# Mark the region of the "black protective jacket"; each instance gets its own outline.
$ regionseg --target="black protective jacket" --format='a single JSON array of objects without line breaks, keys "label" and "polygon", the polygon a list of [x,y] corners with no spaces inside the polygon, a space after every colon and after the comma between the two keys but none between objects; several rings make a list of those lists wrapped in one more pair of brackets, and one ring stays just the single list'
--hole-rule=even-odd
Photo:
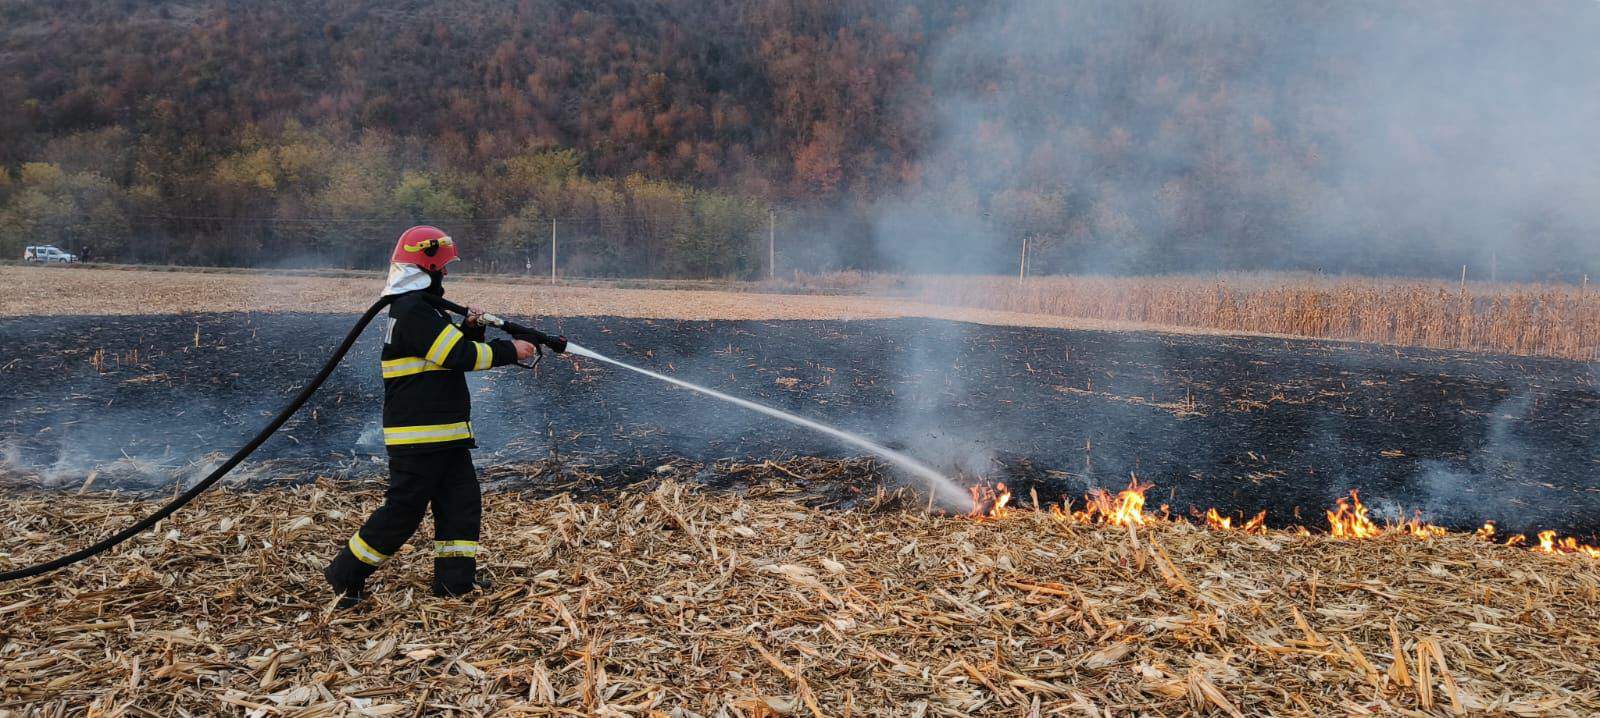
[{"label": "black protective jacket", "polygon": [[483,327],[461,328],[451,322],[449,316],[420,296],[426,289],[399,295],[390,306],[388,327],[381,356],[384,387],[383,428],[386,447],[390,456],[421,453],[450,448],[475,448],[470,415],[470,399],[465,373],[516,362],[516,349],[508,339],[485,342]]}]

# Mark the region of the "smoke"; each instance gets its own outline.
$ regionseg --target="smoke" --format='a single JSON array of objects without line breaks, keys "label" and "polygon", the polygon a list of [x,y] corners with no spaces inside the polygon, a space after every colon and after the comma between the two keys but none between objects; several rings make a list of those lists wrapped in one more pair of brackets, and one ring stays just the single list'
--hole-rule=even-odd
[{"label": "smoke", "polygon": [[1420,509],[1427,516],[1450,516],[1460,522],[1498,521],[1501,529],[1513,532],[1527,532],[1545,528],[1525,519],[1528,509],[1545,499],[1541,486],[1506,478],[1542,475],[1539,452],[1533,450],[1516,433],[1533,418],[1534,395],[1525,390],[1498,403],[1490,411],[1483,443],[1461,467],[1438,461],[1422,462],[1415,480],[1418,492],[1428,498],[1428,504]]},{"label": "smoke", "polygon": [[968,403],[972,393],[960,364],[966,348],[968,326],[958,323],[930,323],[925,331],[911,331],[906,346],[894,356],[895,370],[892,375],[897,380],[895,414],[891,417],[898,442],[910,447],[918,458],[948,472],[965,475],[987,476],[994,470],[997,449],[1014,444],[996,442],[996,425],[973,426],[950,415],[949,408]]},{"label": "smoke", "polygon": [[[49,489],[66,489],[89,487],[145,493],[187,489],[203,479],[222,464],[226,457],[214,451],[194,458],[176,456],[169,450],[158,453],[138,451],[106,454],[100,446],[90,447],[76,443],[77,436],[65,436],[58,443],[26,448],[18,441],[9,440],[0,445],[0,475],[26,478],[31,485]],[[233,484],[246,483],[263,478],[260,464],[246,463],[230,473],[226,481]],[[29,457],[50,457],[39,462]]]},{"label": "smoke", "polygon": [[1111,4],[1072,0],[1016,0],[932,43],[924,72],[931,94],[909,90],[901,104],[933,116],[933,134],[908,190],[873,206],[875,249],[888,265],[914,272],[1016,272],[1023,238],[1030,238],[1031,267],[1040,272],[1126,272],[1228,269],[1318,269],[1384,274],[1452,275],[1468,264],[1474,277],[1567,279],[1600,268],[1600,174],[1592,171],[1600,140],[1600,3],[1571,0],[1510,5],[1484,2],[1294,2],[1141,0]]},{"label": "smoke", "polygon": [[[1453,277],[1465,263],[1474,279],[1569,279],[1600,272],[1600,180],[1592,165],[1600,146],[1600,5],[1573,0],[1511,6],[1482,2],[1325,2],[1009,0],[930,40],[920,86],[906,90],[900,109],[929,116],[931,134],[904,190],[872,203],[867,211],[874,255],[890,269],[917,274],[1016,274],[1026,239],[1029,274],[1287,269]],[[952,365],[970,339],[968,325],[952,324],[945,330],[916,333],[897,360],[899,410],[895,429],[911,451],[945,468],[984,474],[998,452],[1029,444],[1043,431],[1086,436],[1142,436],[1150,428],[1140,414],[1119,414],[1094,426],[1040,427],[1012,414],[973,426],[939,411],[985,389],[966,385]],[[1471,469],[1434,464],[1419,467],[1407,494],[1433,497],[1421,510],[1460,517],[1477,497],[1465,495],[1491,463],[1512,460],[1521,444],[1493,427]],[[1315,430],[1307,452],[1336,456],[1347,447],[1342,437]],[[1125,478],[1137,458],[1103,457],[1096,473]],[[1147,359],[1153,372],[1175,367],[1179,359],[1156,349]],[[1378,512],[1398,514],[1378,491],[1370,497]],[[1482,509],[1503,517],[1521,513],[1497,504]]]},{"label": "smoke", "polygon": [[[76,487],[95,475],[93,486],[141,491],[191,485],[209,473],[265,423],[309,377],[333,339],[305,321],[254,323],[250,315],[59,316],[0,323],[0,363],[25,368],[3,404],[12,418],[0,431],[0,472],[27,477],[47,486]],[[307,464],[326,466],[318,433],[346,431],[337,420],[346,396],[376,392],[376,366],[341,366],[327,387],[248,462],[230,474],[229,482],[263,479],[293,476]],[[342,317],[316,323],[341,331]],[[339,449],[354,443],[360,425],[348,429],[350,438]],[[371,346],[379,333],[371,331],[363,346]]]}]

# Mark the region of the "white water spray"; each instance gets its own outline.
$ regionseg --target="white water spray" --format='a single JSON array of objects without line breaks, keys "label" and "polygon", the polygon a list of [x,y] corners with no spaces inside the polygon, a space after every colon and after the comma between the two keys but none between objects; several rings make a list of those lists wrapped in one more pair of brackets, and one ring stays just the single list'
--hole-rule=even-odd
[{"label": "white water spray", "polygon": [[853,446],[877,454],[922,479],[927,483],[941,504],[954,507],[965,505],[971,497],[952,480],[918,460],[860,436],[764,405],[729,395],[679,379],[634,366],[605,356],[569,341],[566,348],[567,352],[605,362],[776,418],[820,432]]}]

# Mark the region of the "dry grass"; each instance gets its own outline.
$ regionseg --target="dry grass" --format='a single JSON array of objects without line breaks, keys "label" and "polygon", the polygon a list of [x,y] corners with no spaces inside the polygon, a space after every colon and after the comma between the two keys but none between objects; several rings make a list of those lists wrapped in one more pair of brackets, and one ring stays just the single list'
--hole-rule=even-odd
[{"label": "dry grass", "polygon": [[[384,284],[379,273],[350,273],[346,276],[236,272],[9,266],[0,265],[0,301],[12,315],[45,314],[135,314],[189,312],[358,312],[372,304]],[[510,314],[554,316],[607,315],[672,319],[756,319],[875,318],[901,315],[888,308],[888,302],[841,296],[771,294],[701,288],[691,283],[673,284],[671,289],[629,287],[591,282],[556,284],[520,278],[453,276],[447,281],[451,298]]]},{"label": "dry grass", "polygon": [[[1135,530],[1075,523],[1046,512],[1023,511],[985,523],[906,512],[828,512],[780,500],[701,496],[672,484],[598,504],[500,494],[489,497],[486,537],[497,587],[473,602],[428,598],[426,532],[378,576],[375,601],[346,615],[328,612],[318,573],[323,562],[380,498],[376,490],[321,484],[256,493],[218,492],[110,556],[32,583],[0,585],[0,715],[137,715],[236,714],[266,716],[558,715],[1093,715],[1232,716],[1435,715],[1590,716],[1600,712],[1600,560],[1488,546],[1465,536],[1347,541],[1277,532],[1256,536],[1161,521]],[[3,499],[10,529],[0,537],[0,568],[54,555],[149,508],[123,498],[11,492]]]},{"label": "dry grass", "polygon": [[[456,301],[473,304],[512,316],[616,316],[661,319],[708,320],[838,320],[928,317],[998,325],[1106,329],[1157,329],[1165,331],[1212,334],[1218,331],[1144,325],[928,304],[892,297],[803,295],[698,289],[641,289],[587,284],[580,286],[498,277],[452,277],[449,296]],[[359,312],[371,304],[382,287],[382,278],[375,274],[348,277],[209,271],[144,271],[138,268],[33,267],[0,265],[0,307],[14,316],[175,313],[188,312]]]},{"label": "dry grass", "polygon": [[1241,274],[1235,275],[1116,278],[1112,277],[1042,277],[1023,280],[1001,277],[925,277],[916,295],[925,302],[1063,316],[1394,344],[1588,360],[1600,358],[1600,304],[1593,287],[1555,284],[1457,283],[1433,281],[1326,277],[1292,274]]}]

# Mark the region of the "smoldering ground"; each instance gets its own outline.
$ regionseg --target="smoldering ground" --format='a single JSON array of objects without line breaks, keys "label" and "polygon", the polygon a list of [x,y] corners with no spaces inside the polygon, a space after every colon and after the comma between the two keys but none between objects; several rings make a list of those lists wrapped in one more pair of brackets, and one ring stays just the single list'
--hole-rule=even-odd
[{"label": "smoldering ground", "polygon": [[[1076,499],[1090,486],[1118,488],[1132,475],[1155,484],[1150,505],[1168,504],[1176,514],[1207,507],[1244,515],[1266,508],[1273,523],[1317,526],[1331,499],[1355,488],[1373,505],[1420,509],[1429,520],[1467,530],[1492,517],[1505,532],[1551,529],[1584,537],[1599,533],[1600,397],[1590,366],[1572,362],[1305,341],[975,326],[934,320],[701,322],[569,317],[560,330],[599,352],[867,435],[969,480],[1004,480],[1022,495]],[[3,440],[25,474],[56,470],[58,482],[76,487],[66,469],[95,470],[135,456],[174,470],[202,468],[210,452],[231,452],[310,376],[351,320],[345,315],[42,317],[0,323],[0,364],[13,391],[0,398]],[[564,461],[583,463],[613,488],[649,478],[665,462],[857,455],[832,440],[590,361],[545,360],[538,374],[508,367],[471,380],[484,468],[546,459],[552,432]],[[380,333],[372,330],[309,405],[257,454],[261,480],[287,481],[382,472],[372,445],[360,446],[382,403],[376,360]],[[140,346],[140,360],[95,367],[93,353],[124,355]]]},{"label": "smoldering ground", "polygon": [[[1513,8],[1491,3],[1189,3],[1149,0],[1117,4],[1018,0],[983,6],[977,20],[930,38],[924,85],[907,88],[898,107],[931,117],[923,153],[906,174],[915,180],[864,209],[874,255],[887,267],[918,274],[936,294],[939,273],[1017,274],[1026,240],[1029,274],[1287,269],[1453,277],[1467,264],[1471,278],[1573,280],[1600,270],[1600,176],[1589,166],[1600,144],[1600,4],[1552,1]],[[1265,442],[1296,455],[1323,494],[1305,494],[1305,506],[1325,505],[1355,486],[1383,488],[1437,514],[1469,517],[1520,513],[1541,500],[1496,479],[1543,462],[1554,441],[1529,436],[1527,412],[1548,399],[1541,391],[1494,392],[1483,396],[1484,440],[1406,469],[1350,460],[1349,447],[1389,441],[1389,456],[1403,457],[1420,432],[1401,421],[1383,429],[1351,422],[1341,405],[1315,400],[1291,417],[1271,412],[1284,434]],[[1101,435],[1120,435],[1131,446],[1146,436],[1188,447],[1195,468],[1259,464],[1254,473],[1281,482],[1277,458],[1239,460],[1237,446],[1208,421],[1169,425],[1140,413],[1102,412],[1094,417]],[[922,435],[929,451],[966,456],[976,463],[1029,439],[992,424],[954,430],[921,399],[908,399],[897,427]],[[932,377],[961,359],[946,348],[982,338],[916,335],[894,366],[898,375]],[[1159,372],[1229,384],[1212,363],[1190,366],[1194,355],[1158,342],[1130,361]],[[1368,372],[1371,357],[1328,354],[1324,382],[1358,383],[1407,398],[1413,390]],[[1091,448],[1077,461],[1085,487],[1116,481],[1117,458],[1095,462]],[[1593,449],[1569,445],[1578,466]]]},{"label": "smoldering ground", "polygon": [[[1158,0],[1113,3],[1013,0],[974,6],[974,16],[929,35],[919,78],[884,110],[926,117],[926,134],[906,138],[921,149],[901,173],[904,185],[883,194],[854,190],[836,215],[818,211],[820,231],[794,238],[805,248],[781,254],[783,260],[843,267],[865,255],[879,267],[921,275],[936,294],[939,273],[1016,274],[1026,240],[1031,274],[1284,269],[1455,277],[1466,264],[1469,278],[1579,280],[1600,270],[1600,175],[1590,167],[1600,145],[1600,4],[1576,0],[1510,6],[1491,2],[1193,3]],[[964,390],[958,355],[947,349],[979,337],[915,334],[888,374],[923,384],[901,403],[885,430],[911,437],[921,450],[969,465],[984,465],[1025,437],[951,423],[925,397]],[[1428,506],[1479,502],[1485,513],[1530,501],[1464,490],[1490,484],[1507,457],[1527,455],[1520,432],[1502,432],[1471,453],[1455,456],[1430,470]],[[1389,472],[1352,463],[1341,454],[1352,441],[1347,417],[1307,413],[1282,440],[1343,480],[1326,482],[1323,500]],[[1125,414],[1099,417],[1104,429],[1133,437],[1168,430]],[[1183,353],[1158,350],[1139,359],[1173,374],[1214,368],[1185,366]],[[1220,460],[1202,431],[1188,440],[1202,466]],[[1402,444],[1413,432],[1398,425],[1391,440]]]}]

